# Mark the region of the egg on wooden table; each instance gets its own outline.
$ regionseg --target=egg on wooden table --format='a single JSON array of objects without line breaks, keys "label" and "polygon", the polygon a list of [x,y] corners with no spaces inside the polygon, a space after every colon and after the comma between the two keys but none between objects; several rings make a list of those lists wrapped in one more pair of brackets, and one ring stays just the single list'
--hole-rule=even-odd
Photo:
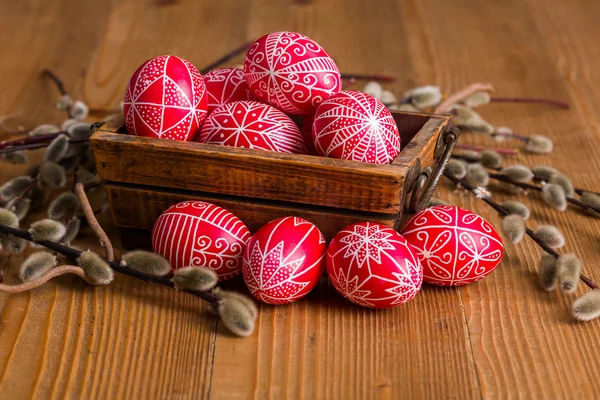
[{"label": "egg on wooden table", "polygon": [[140,136],[183,141],[190,141],[195,139],[207,114],[207,103],[208,99],[204,80],[196,68],[189,62],[179,57],[166,55],[153,58],[143,63],[132,76],[127,87],[124,99],[123,106],[125,121],[128,133]]},{"label": "egg on wooden table", "polygon": [[286,304],[297,300],[308,294],[317,284],[324,272],[324,257],[326,249],[326,241],[319,229],[309,221],[298,217],[284,217],[272,221],[260,228],[249,240],[244,254],[242,271],[245,283],[254,297],[263,302],[270,304]]},{"label": "egg on wooden table", "polygon": [[390,308],[398,306],[412,300],[420,290],[423,278],[422,268],[418,258],[405,239],[393,229],[381,224],[369,222],[351,224],[334,236],[329,245],[326,258],[326,268],[329,279],[337,291],[347,299],[356,304],[372,308]]},{"label": "egg on wooden table", "polygon": [[318,43],[297,32],[272,32],[260,38],[250,46],[246,54],[244,64],[245,79],[257,100],[270,104],[289,114],[300,115],[306,115],[313,114],[319,104],[333,94],[341,91],[341,77],[338,67],[328,53]]},{"label": "egg on wooden table", "polygon": [[245,246],[251,235],[244,223],[228,210],[210,203],[199,201],[185,201],[174,205],[163,212],[155,222],[152,232],[152,241],[153,251],[168,259],[174,269],[189,266],[204,266],[214,270],[221,281],[235,277],[241,272],[243,253]]},{"label": "egg on wooden table", "polygon": [[238,68],[221,68],[210,71],[203,75],[208,96],[208,114],[212,113],[215,109],[227,103],[237,101],[252,100],[253,97],[244,78],[244,73],[242,69]]},{"label": "egg on wooden table", "polygon": [[357,91],[342,91],[332,96],[320,104],[315,113],[312,132],[314,145],[320,155],[336,158],[378,164],[390,164],[400,152],[400,136],[398,128],[392,115],[382,102],[367,94]]},{"label": "egg on wooden table", "polygon": [[449,205],[431,207],[418,212],[406,223],[401,232],[408,241],[420,259],[424,272],[424,281],[431,284],[446,286],[455,286],[468,284],[479,280],[490,274],[500,262],[504,251],[502,239],[493,226],[482,217],[468,210]]},{"label": "egg on wooden table", "polygon": [[203,143],[216,144],[252,149],[266,150],[280,152],[305,154],[306,150],[303,137],[298,127],[289,117],[279,110],[267,104],[254,101],[238,101],[226,104],[214,110],[203,124],[198,141]]}]

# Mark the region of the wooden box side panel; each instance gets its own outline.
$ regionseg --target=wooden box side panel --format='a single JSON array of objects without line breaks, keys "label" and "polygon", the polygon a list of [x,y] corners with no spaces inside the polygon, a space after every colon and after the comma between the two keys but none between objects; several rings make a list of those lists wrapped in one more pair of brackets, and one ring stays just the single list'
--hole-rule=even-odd
[{"label": "wooden box side panel", "polygon": [[253,233],[266,223],[277,218],[287,216],[298,216],[309,220],[316,224],[327,239],[331,239],[334,235],[348,225],[353,223],[366,221],[382,223],[387,226],[393,227],[397,216],[385,214],[349,212],[298,206],[291,204],[277,204],[273,202],[257,202],[239,199],[216,196],[210,194],[178,191],[165,191],[155,188],[135,187],[107,182],[106,186],[114,221],[118,227],[151,230],[158,216],[166,209],[172,205],[185,200],[199,200],[216,204],[230,211],[242,220]]}]

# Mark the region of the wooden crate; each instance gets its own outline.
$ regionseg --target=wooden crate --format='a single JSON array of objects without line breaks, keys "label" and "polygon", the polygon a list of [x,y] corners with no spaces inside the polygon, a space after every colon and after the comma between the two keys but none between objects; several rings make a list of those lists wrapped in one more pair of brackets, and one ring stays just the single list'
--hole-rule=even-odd
[{"label": "wooden crate", "polygon": [[122,115],[100,126],[90,139],[97,163],[98,172],[105,181],[114,222],[121,228],[150,230],[158,216],[171,205],[180,201],[194,199],[210,202],[228,209],[244,221],[252,232],[269,221],[282,216],[295,215],[312,220],[328,239],[348,224],[363,221],[373,221],[397,228],[404,209],[417,210],[426,204],[454,146],[458,132],[448,128],[450,117],[415,113],[393,112],[401,133],[402,151],[390,165],[378,165],[314,156],[281,153],[188,142],[178,142],[127,135]]}]

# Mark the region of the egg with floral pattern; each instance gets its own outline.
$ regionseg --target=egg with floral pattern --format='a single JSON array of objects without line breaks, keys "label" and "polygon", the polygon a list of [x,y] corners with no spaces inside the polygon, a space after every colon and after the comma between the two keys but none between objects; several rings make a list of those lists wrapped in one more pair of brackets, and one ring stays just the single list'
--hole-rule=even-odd
[{"label": "egg with floral pattern", "polygon": [[244,73],[242,69],[238,68],[218,68],[210,71],[202,76],[206,85],[206,89],[208,97],[208,114],[212,113],[215,109],[227,103],[237,101],[252,100],[252,96],[244,78]]},{"label": "egg with floral pattern", "polygon": [[174,205],[163,212],[155,222],[152,232],[152,243],[153,251],[165,257],[171,264],[174,269],[189,266],[204,266],[214,270],[220,280],[226,280],[234,277],[241,273],[243,253],[246,244],[250,237],[250,233],[244,223],[233,214],[227,210],[214,204],[200,201],[185,201]]},{"label": "egg with floral pattern", "polygon": [[140,136],[182,141],[190,141],[195,139],[207,114],[207,97],[205,83],[202,76],[192,64],[182,58],[167,55],[156,57],[147,61],[140,66],[132,76],[127,87],[123,104],[124,117],[128,133]]},{"label": "egg with floral pattern", "polygon": [[424,281],[431,284],[446,286],[456,286],[468,284],[482,279],[491,273],[499,264],[502,258],[504,250],[502,239],[493,226],[480,215],[456,206],[435,206],[423,210],[414,215],[405,225],[402,230],[402,234],[408,241],[420,260],[424,270]]},{"label": "egg with floral pattern", "polygon": [[263,302],[270,304],[286,304],[297,300],[308,294],[317,284],[324,272],[324,257],[326,249],[326,242],[322,234],[314,224],[302,218],[289,216],[274,220],[261,227],[251,238],[248,243],[244,254],[242,270],[245,283],[254,297]]},{"label": "egg with floral pattern", "polygon": [[412,300],[420,290],[423,278],[422,268],[418,258],[404,237],[391,228],[378,223],[364,222],[350,225],[335,235],[328,248],[326,259],[326,266],[328,277],[335,289],[347,299],[356,304],[372,308],[390,308],[398,306]]}]

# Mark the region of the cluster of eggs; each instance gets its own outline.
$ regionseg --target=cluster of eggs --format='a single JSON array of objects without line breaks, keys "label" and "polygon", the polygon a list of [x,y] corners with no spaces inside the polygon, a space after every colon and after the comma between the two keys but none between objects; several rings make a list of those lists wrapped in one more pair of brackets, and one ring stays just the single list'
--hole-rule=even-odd
[{"label": "cluster of eggs", "polygon": [[187,266],[203,266],[213,269],[221,281],[241,274],[251,294],[262,302],[270,304],[286,304],[306,296],[317,284],[326,271],[329,280],[338,292],[353,303],[370,308],[391,308],[405,303],[417,296],[423,282],[446,286],[464,285],[481,279],[493,271],[502,258],[503,244],[495,229],[479,215],[454,206],[438,206],[421,211],[408,221],[400,232],[378,223],[366,222],[353,224],[340,231],[328,244],[319,229],[308,220],[292,216],[276,219],[263,226],[252,235],[242,221],[230,212],[216,205],[200,201],[185,201],[170,207],[157,219],[152,232],[153,250],[167,258],[175,269]]},{"label": "cluster of eggs", "polygon": [[[245,57],[243,68],[220,68],[202,75],[190,62],[175,56],[160,56],[147,61],[135,71],[126,90],[124,101],[125,122],[128,132],[139,136],[214,144],[280,152],[316,155],[380,164],[390,163],[400,151],[400,135],[393,117],[381,101],[365,93],[354,91],[341,91],[341,75],[332,57],[314,40],[296,32],[274,32],[260,38],[249,47]],[[301,130],[288,115],[304,116]]]}]

